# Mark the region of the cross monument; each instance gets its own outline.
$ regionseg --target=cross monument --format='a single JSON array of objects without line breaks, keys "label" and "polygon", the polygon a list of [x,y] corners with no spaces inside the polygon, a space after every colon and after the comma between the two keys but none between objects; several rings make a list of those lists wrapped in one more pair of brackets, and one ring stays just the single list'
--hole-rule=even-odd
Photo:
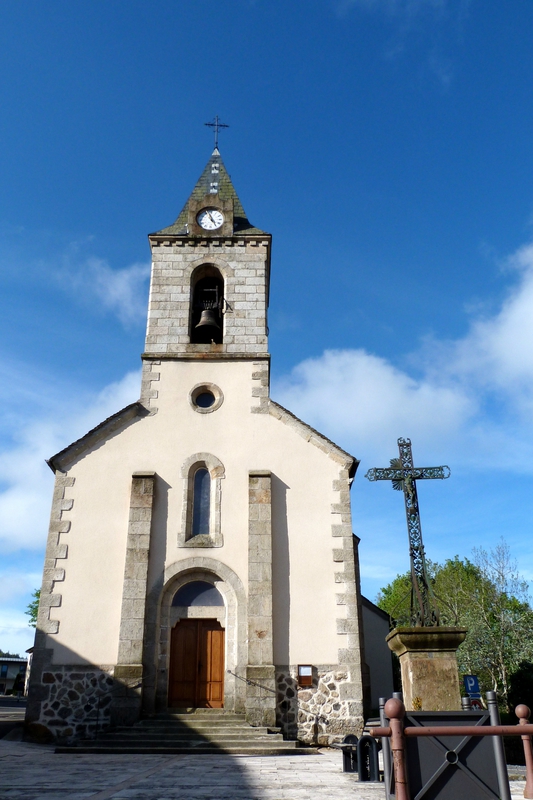
[{"label": "cross monument", "polygon": [[450,475],[449,466],[429,467],[414,467],[410,439],[398,438],[399,458],[390,459],[390,468],[372,468],[364,475],[369,481],[384,480],[391,480],[393,488],[404,492],[405,505],[409,542],[412,587],[411,596],[411,622],[412,626],[431,627],[439,625],[439,610],[427,574],[416,485],[416,479],[447,479]]}]

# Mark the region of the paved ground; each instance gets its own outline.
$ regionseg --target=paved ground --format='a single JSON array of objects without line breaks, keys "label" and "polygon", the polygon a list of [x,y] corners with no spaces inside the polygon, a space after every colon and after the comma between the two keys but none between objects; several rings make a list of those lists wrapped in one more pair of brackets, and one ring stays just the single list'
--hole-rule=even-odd
[{"label": "paved ground", "polygon": [[[253,757],[209,756],[178,756],[54,755],[52,747],[0,740],[0,800],[119,800],[385,800],[384,785],[358,784],[355,775],[342,773],[340,752],[325,750],[315,756]],[[524,782],[512,782],[513,800],[523,797]]]}]

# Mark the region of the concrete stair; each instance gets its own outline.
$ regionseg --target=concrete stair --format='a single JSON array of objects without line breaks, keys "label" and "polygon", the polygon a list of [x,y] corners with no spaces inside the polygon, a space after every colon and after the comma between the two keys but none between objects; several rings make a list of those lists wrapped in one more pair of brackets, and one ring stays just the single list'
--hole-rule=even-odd
[{"label": "concrete stair", "polygon": [[79,741],[69,746],[58,746],[54,752],[60,753],[155,754],[222,754],[245,755],[283,755],[310,754],[317,751],[312,748],[303,746],[295,741],[284,741],[278,728],[255,728],[246,723],[244,715],[231,713],[216,709],[178,709],[141,720],[132,727],[121,727],[100,733],[96,739]]}]

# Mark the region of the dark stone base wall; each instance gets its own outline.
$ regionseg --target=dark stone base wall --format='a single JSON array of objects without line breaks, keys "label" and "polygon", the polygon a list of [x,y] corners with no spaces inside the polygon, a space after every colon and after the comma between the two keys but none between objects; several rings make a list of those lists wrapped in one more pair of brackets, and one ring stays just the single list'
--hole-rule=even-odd
[{"label": "dark stone base wall", "polygon": [[50,665],[41,674],[40,682],[32,681],[30,691],[26,719],[26,731],[32,737],[41,740],[71,741],[76,738],[94,738],[97,732],[106,729],[110,723],[110,712],[114,686],[113,667],[105,668],[80,665]]},{"label": "dark stone base wall", "polygon": [[288,739],[297,739],[305,743],[326,746],[339,741],[350,732],[360,736],[363,728],[362,699],[351,697],[353,686],[347,669],[336,665],[319,665],[313,668],[313,686],[298,688],[297,666],[283,667],[276,667],[277,701],[277,724],[282,730],[284,737]]},{"label": "dark stone base wall", "polygon": [[[101,732],[117,721],[111,718],[117,701],[117,683],[113,666],[48,665],[42,670],[39,681],[33,673],[26,717],[28,735],[43,740],[68,742],[75,739],[94,738],[97,730]],[[313,668],[313,686],[298,688],[297,666],[276,667],[276,722],[286,739],[297,739],[305,743],[326,746],[339,741],[348,733],[361,734],[363,723],[361,699],[353,697],[353,686],[347,668],[335,665],[319,665]]]}]

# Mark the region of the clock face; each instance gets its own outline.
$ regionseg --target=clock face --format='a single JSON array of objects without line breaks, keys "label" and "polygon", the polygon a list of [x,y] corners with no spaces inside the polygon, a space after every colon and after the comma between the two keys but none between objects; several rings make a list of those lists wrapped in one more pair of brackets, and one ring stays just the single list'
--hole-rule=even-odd
[{"label": "clock face", "polygon": [[215,230],[221,227],[224,222],[224,217],[221,211],[215,208],[205,208],[199,212],[197,216],[197,222],[204,230]]}]

